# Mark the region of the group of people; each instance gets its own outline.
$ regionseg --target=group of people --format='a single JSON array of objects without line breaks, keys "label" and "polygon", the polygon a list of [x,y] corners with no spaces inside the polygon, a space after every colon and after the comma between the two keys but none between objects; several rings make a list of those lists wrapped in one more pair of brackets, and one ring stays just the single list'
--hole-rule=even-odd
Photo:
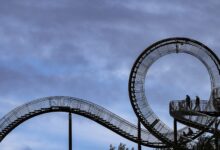
[{"label": "group of people", "polygon": [[185,133],[185,131],[183,131],[183,136],[191,136],[193,134],[193,130],[190,128],[188,128],[188,133]]},{"label": "group of people", "polygon": [[[185,104],[187,110],[192,110],[192,106],[191,99],[189,95],[186,95]],[[194,110],[200,111],[200,99],[197,95],[196,97]]]}]

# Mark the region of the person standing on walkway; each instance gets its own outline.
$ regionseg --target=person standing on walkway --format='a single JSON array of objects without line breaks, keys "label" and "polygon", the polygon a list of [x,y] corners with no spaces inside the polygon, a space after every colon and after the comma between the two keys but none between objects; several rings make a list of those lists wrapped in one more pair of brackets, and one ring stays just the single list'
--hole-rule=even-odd
[{"label": "person standing on walkway", "polygon": [[195,106],[194,110],[200,111],[200,99],[197,95],[196,97]]},{"label": "person standing on walkway", "polygon": [[186,95],[186,100],[185,98],[186,106],[186,110],[191,110],[191,99],[189,95]]}]

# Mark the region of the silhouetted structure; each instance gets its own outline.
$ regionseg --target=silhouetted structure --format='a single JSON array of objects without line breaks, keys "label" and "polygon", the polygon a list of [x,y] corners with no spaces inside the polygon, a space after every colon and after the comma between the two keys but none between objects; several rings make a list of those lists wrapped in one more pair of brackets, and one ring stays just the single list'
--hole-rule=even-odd
[{"label": "silhouetted structure", "polygon": [[[182,148],[186,148],[186,143],[190,142],[200,136],[205,132],[213,133],[218,140],[219,131],[217,122],[218,122],[217,116],[219,116],[219,110],[220,106],[213,106],[213,104],[220,105],[219,98],[220,100],[220,74],[220,60],[213,51],[206,46],[199,42],[188,38],[170,38],[159,41],[146,48],[140,55],[135,62],[132,68],[129,79],[129,95],[131,104],[135,113],[136,113],[138,120],[138,126],[134,125],[102,107],[90,102],[84,100],[71,97],[56,96],[54,97],[48,97],[35,100],[16,108],[4,116],[0,121],[0,141],[4,139],[12,130],[23,122],[33,117],[44,113],[53,112],[65,112],[78,114],[84,116],[93,120],[109,129],[127,139],[137,143],[139,150],[141,149],[141,145],[158,148],[167,148],[172,147],[180,149]],[[171,101],[170,104],[170,114],[174,119],[173,125],[175,130],[170,129],[165,123],[161,121],[148,104],[144,89],[145,85],[145,77],[149,69],[154,62],[160,58],[171,53],[185,53],[196,57],[204,64],[208,71],[211,81],[211,88],[212,94],[209,101],[205,100],[200,100],[197,96],[196,100],[191,100],[188,95],[185,100]],[[186,134],[189,128],[187,127],[177,130],[177,122],[183,123],[192,129],[191,134]],[[70,139],[69,146],[71,148],[72,134],[71,130],[73,125],[69,122],[69,135]],[[141,124],[146,128],[147,129],[141,129]],[[218,146],[218,142],[216,139],[216,143]],[[69,119],[71,122],[71,115]]]}]

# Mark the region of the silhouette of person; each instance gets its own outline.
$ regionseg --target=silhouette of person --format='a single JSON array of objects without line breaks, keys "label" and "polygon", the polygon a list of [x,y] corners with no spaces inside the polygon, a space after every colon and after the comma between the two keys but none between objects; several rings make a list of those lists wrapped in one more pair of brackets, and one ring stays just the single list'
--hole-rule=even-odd
[{"label": "silhouette of person", "polygon": [[200,99],[197,95],[196,97],[195,106],[194,110],[196,110],[200,111]]},{"label": "silhouette of person", "polygon": [[183,136],[187,136],[188,135],[184,132],[186,131],[183,131]]},{"label": "silhouette of person", "polygon": [[191,99],[189,95],[186,95],[186,100],[185,98],[186,104],[186,109],[190,110],[191,108]]},{"label": "silhouette of person", "polygon": [[190,128],[188,128],[188,135],[192,135],[193,133],[192,129]]}]

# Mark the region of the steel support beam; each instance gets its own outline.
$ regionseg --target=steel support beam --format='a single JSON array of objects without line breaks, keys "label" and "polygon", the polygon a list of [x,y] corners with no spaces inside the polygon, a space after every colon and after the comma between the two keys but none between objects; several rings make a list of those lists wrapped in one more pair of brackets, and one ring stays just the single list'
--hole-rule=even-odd
[{"label": "steel support beam", "polygon": [[70,111],[69,114],[69,150],[72,150],[72,115]]},{"label": "steel support beam", "polygon": [[174,121],[173,125],[174,131],[174,149],[177,148],[177,122],[175,118]]},{"label": "steel support beam", "polygon": [[139,118],[138,121],[138,150],[141,150],[141,123]]},{"label": "steel support beam", "polygon": [[217,119],[216,118],[215,125],[215,142],[216,150],[220,149],[219,148],[218,139],[219,141],[218,134],[218,127],[219,123]]}]

